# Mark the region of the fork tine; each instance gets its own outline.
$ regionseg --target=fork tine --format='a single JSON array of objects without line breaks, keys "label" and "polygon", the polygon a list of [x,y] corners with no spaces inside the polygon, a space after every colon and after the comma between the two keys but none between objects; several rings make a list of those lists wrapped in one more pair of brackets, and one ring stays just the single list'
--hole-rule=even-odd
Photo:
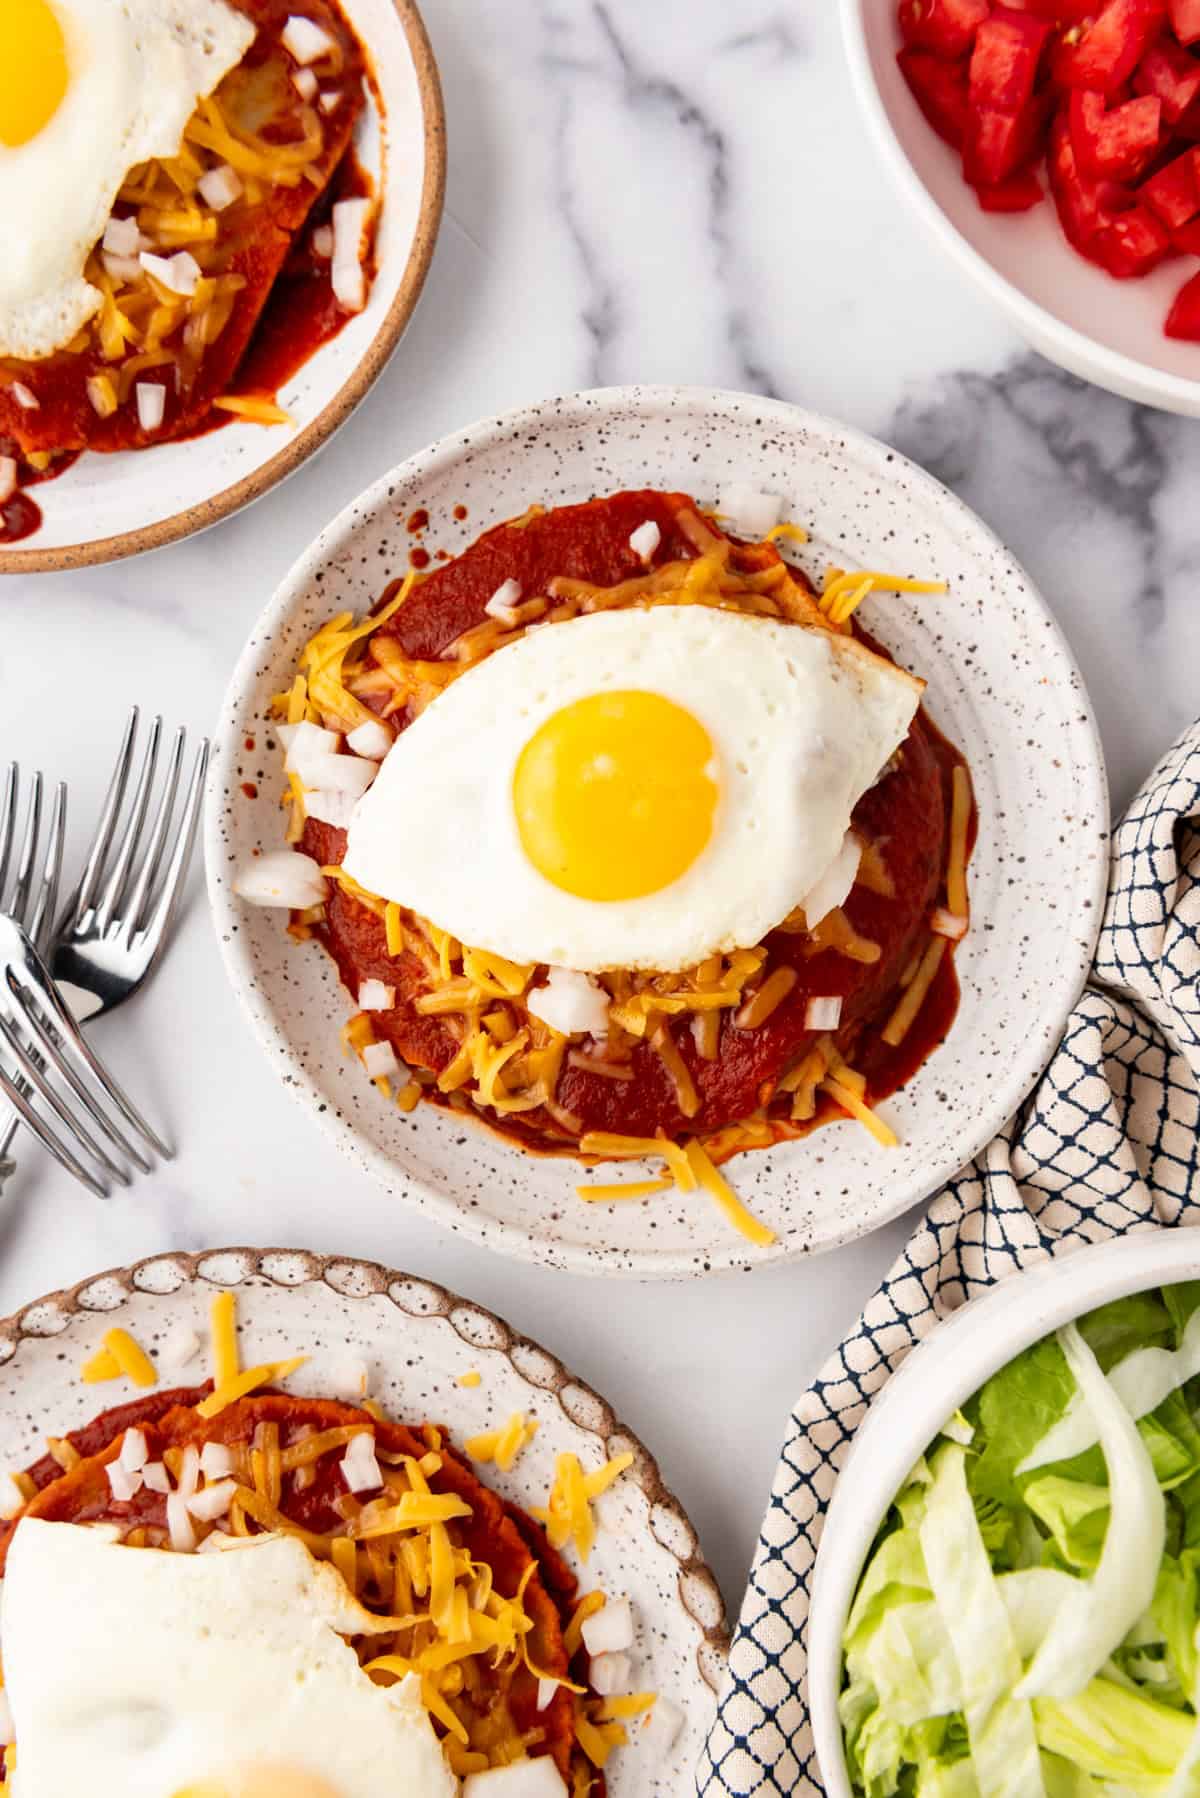
[{"label": "fork tine", "polygon": [[133,931],[138,929],[148,898],[156,883],[169,833],[186,743],[186,731],[181,727],[176,730],[166,780],[137,881],[124,909],[129,930]]},{"label": "fork tine", "polygon": [[50,1130],[30,1103],[22,1086],[11,1079],[4,1069],[0,1067],[0,1090],[30,1131],[48,1152],[92,1193],[103,1200],[111,1197],[111,1189],[82,1164],[65,1144]]},{"label": "fork tine", "polygon": [[15,882],[7,908],[11,917],[24,926],[33,880],[33,872],[41,826],[43,779],[40,771],[33,775],[25,828]]},{"label": "fork tine", "polygon": [[15,834],[19,777],[18,764],[14,761],[7,766],[3,800],[0,804],[0,904],[2,904],[8,869]]},{"label": "fork tine", "polygon": [[[93,1136],[82,1120],[69,1109],[48,1078],[45,1070],[23,1044],[11,1021],[0,1013],[0,1036],[19,1067],[29,1086],[53,1112],[60,1122],[104,1170],[124,1185],[130,1184],[130,1175]],[[104,1116],[66,1068],[54,1063],[95,1123],[112,1131]],[[128,1145],[113,1131],[112,1136],[123,1148]],[[22,1015],[28,1023],[27,1013]]]},{"label": "fork tine", "polygon": [[125,791],[139,719],[139,709],[135,705],[130,712],[104,804],[90,847],[83,875],[78,888],[68,908],[68,922],[84,913],[91,904],[110,848]]},{"label": "fork tine", "polygon": [[[63,1060],[63,1048],[68,1046],[85,1066],[110,1102],[153,1153],[170,1160],[173,1153],[134,1107],[110,1073],[100,1063],[84,1039],[41,963],[35,967],[31,960],[24,970],[39,1001],[56,1026],[56,1033],[52,1033],[26,1000],[22,1001],[17,991],[14,969],[9,968],[8,988],[22,1005],[22,1010],[51,1052],[51,1058],[67,1080],[73,1084],[78,1078]],[[149,1170],[138,1151],[123,1143],[127,1153],[141,1166]],[[101,1114],[99,1120],[114,1135],[115,1126]],[[78,1095],[87,1103],[89,1097],[84,1089]]]},{"label": "fork tine", "polygon": [[27,928],[30,937],[39,951],[43,953],[56,910],[64,846],[67,794],[66,783],[59,782],[56,787],[49,825],[47,847],[34,910]]},{"label": "fork tine", "polygon": [[133,796],[130,814],[112,870],[96,902],[96,926],[102,930],[107,927],[121,899],[144,826],[155,776],[162,726],[161,716],[156,716],[152,722],[139,776]]},{"label": "fork tine", "polygon": [[208,739],[202,739],[197,751],[183,805],[176,842],[166,873],[162,890],[146,922],[145,931],[157,939],[154,960],[160,954],[166,942],[181,896],[194,845],[202,804],[209,753]]}]

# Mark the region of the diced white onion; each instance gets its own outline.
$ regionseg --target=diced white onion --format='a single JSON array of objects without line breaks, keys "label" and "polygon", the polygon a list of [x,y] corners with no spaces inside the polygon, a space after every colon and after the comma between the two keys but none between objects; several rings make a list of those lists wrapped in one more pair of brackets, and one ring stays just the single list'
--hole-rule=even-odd
[{"label": "diced white onion", "polygon": [[634,1632],[632,1608],[627,1597],[608,1601],[601,1609],[586,1619],[582,1627],[582,1638],[589,1655],[595,1656],[627,1650],[633,1646]]},{"label": "diced white onion", "polygon": [[131,282],[137,281],[143,272],[139,258],[135,256],[124,256],[106,251],[100,256],[106,272],[113,280]]},{"label": "diced white onion", "polygon": [[522,598],[522,587],[516,580],[509,578],[495,591],[486,603],[484,609],[487,614],[508,625],[516,623],[515,608]]},{"label": "diced white onion", "polygon": [[784,503],[782,496],[762,492],[745,483],[732,483],[718,495],[716,510],[731,523],[737,533],[748,538],[759,539],[780,522]]},{"label": "diced white onion", "polygon": [[365,278],[361,262],[362,242],[371,203],[363,197],[336,202],[332,210],[333,242],[333,262],[331,280],[334,293],[340,304],[350,311],[360,311],[365,303]]},{"label": "diced white onion", "polygon": [[230,1448],[226,1445],[211,1441],[205,1443],[201,1451],[200,1460],[200,1471],[206,1480],[213,1481],[223,1480],[234,1472],[234,1458]]},{"label": "diced white onion", "polygon": [[559,1688],[560,1683],[557,1679],[540,1677],[538,1681],[537,1694],[537,1710],[541,1712],[548,1708]]},{"label": "diced white onion", "polygon": [[332,791],[325,789],[313,789],[305,793],[304,803],[307,815],[334,828],[344,829],[348,827],[359,796],[342,791]]},{"label": "diced white onion", "polygon": [[955,941],[961,939],[966,933],[969,922],[967,917],[953,913],[943,907],[937,907],[930,916],[930,928],[933,933]]},{"label": "diced white onion", "polygon": [[40,402],[37,397],[27,385],[20,381],[14,381],[10,390],[17,403],[25,410],[35,410],[40,408]]},{"label": "diced white onion", "polygon": [[375,979],[369,979],[361,982],[358,994],[358,1003],[361,1010],[368,1011],[382,1011],[392,1009],[395,1003],[395,987]]},{"label": "diced white onion", "polygon": [[112,394],[109,378],[105,376],[89,376],[86,383],[86,394],[90,404],[99,417],[104,418],[110,416],[115,409],[115,400]]},{"label": "diced white onion", "polygon": [[219,1552],[226,1548],[234,1546],[239,1539],[223,1533],[219,1529],[215,1529],[202,1540],[196,1550],[197,1554],[210,1554]]},{"label": "diced white onion", "polygon": [[168,1530],[172,1549],[178,1552],[194,1552],[196,1547],[196,1535],[187,1506],[187,1500],[180,1490],[168,1495],[166,1509]]},{"label": "diced white onion", "polygon": [[375,1042],[365,1046],[362,1052],[362,1059],[364,1067],[371,1079],[384,1078],[398,1073],[400,1066],[391,1044],[387,1042]]},{"label": "diced white onion", "polygon": [[318,80],[314,71],[307,67],[301,67],[294,72],[292,78],[293,85],[302,100],[309,102],[318,94]]},{"label": "diced white onion", "polygon": [[320,788],[328,792],[345,792],[358,799],[372,783],[378,771],[378,764],[358,756],[326,752],[315,752],[311,757],[306,757],[306,765],[301,777],[303,784]]},{"label": "diced white onion", "polygon": [[131,216],[121,219],[113,217],[108,220],[102,239],[102,249],[121,257],[136,258],[144,243],[136,217]]},{"label": "diced white onion", "polygon": [[297,851],[285,849],[249,858],[240,867],[233,884],[235,893],[248,902],[263,906],[283,906],[290,909],[305,910],[324,901],[329,890],[315,859]]},{"label": "diced white onion", "polygon": [[609,1018],[609,996],[596,980],[585,973],[551,966],[547,983],[526,995],[527,1010],[562,1036],[585,1035],[600,1037],[607,1034]]},{"label": "diced white onion", "polygon": [[314,758],[331,754],[337,751],[339,744],[339,734],[307,721],[303,721],[295,725],[278,727],[278,734],[286,749],[285,770],[297,773],[304,784],[317,784],[312,770]]},{"label": "diced white onion", "polygon": [[386,756],[394,740],[393,734],[389,726],[381,720],[369,719],[354,728],[346,737],[347,747],[358,756],[377,761]]},{"label": "diced white onion", "polygon": [[186,1501],[188,1511],[191,1516],[201,1521],[212,1522],[227,1514],[238,1485],[234,1479],[226,1479],[207,1486]]},{"label": "diced white onion", "polygon": [[344,1360],[340,1360],[331,1372],[332,1389],[337,1396],[359,1401],[366,1396],[369,1386],[369,1370],[367,1364],[359,1358],[347,1356]]},{"label": "diced white onion", "polygon": [[341,102],[342,96],[341,92],[336,90],[326,90],[321,92],[320,99],[320,110],[327,116],[332,114],[337,109]]},{"label": "diced white onion", "polygon": [[544,1754],[532,1759],[524,1759],[467,1775],[461,1788],[461,1798],[567,1798],[567,1788],[551,1756]]},{"label": "diced white onion", "polygon": [[629,539],[629,545],[640,558],[649,562],[661,544],[661,532],[657,522],[648,519],[632,533]]},{"label": "diced white onion", "polygon": [[836,1030],[840,1024],[843,1001],[841,996],[810,997],[806,1006],[804,1026],[806,1030],[821,1031]]},{"label": "diced white onion", "polygon": [[148,432],[157,430],[162,424],[164,419],[166,390],[162,384],[149,382],[137,382],[135,388],[139,425],[142,430]]},{"label": "diced white onion", "polygon": [[297,63],[307,65],[326,55],[335,47],[333,38],[312,20],[300,15],[289,16],[281,35],[282,42]]},{"label": "diced white onion", "polygon": [[142,1470],[143,1483],[148,1490],[164,1495],[168,1494],[171,1490],[168,1472],[165,1466],[161,1461],[148,1463]]},{"label": "diced white onion", "polygon": [[684,1713],[677,1705],[659,1694],[652,1708],[635,1728],[634,1739],[646,1745],[657,1761],[666,1755],[674,1745],[678,1737],[684,1721]]},{"label": "diced white onion", "polygon": [[20,1512],[26,1501],[11,1472],[5,1471],[0,1477],[0,1520],[9,1521]]},{"label": "diced white onion", "polygon": [[183,1452],[177,1483],[177,1490],[187,1500],[197,1491],[200,1475],[200,1459],[198,1446],[188,1443]]},{"label": "diced white onion", "polygon": [[862,842],[853,831],[847,831],[837,853],[825,871],[801,901],[807,927],[811,932],[832,911],[841,906],[850,893],[856,879],[862,855]]},{"label": "diced white onion", "polygon": [[332,258],[334,242],[332,226],[326,223],[319,226],[312,233],[311,244],[313,253],[320,258],[326,260]]},{"label": "diced white onion", "polygon": [[127,1472],[138,1472],[144,1469],[148,1460],[148,1449],[145,1434],[139,1429],[130,1428],[125,1431],[118,1459],[120,1467]]},{"label": "diced white onion", "polygon": [[7,1747],[12,1746],[15,1741],[15,1729],[10,1704],[6,1692],[0,1687],[0,1746]]},{"label": "diced white onion", "polygon": [[376,1491],[382,1487],[383,1481],[376,1455],[372,1436],[365,1431],[360,1435],[353,1437],[348,1444],[341,1465],[342,1475],[348,1490],[353,1493]]},{"label": "diced white onion", "polygon": [[0,504],[5,503],[17,489],[18,483],[18,465],[16,459],[10,456],[0,456]]},{"label": "diced white onion", "polygon": [[179,1325],[171,1331],[162,1347],[161,1359],[164,1366],[173,1371],[181,1369],[195,1358],[202,1346],[199,1334],[188,1325]]},{"label": "diced white onion", "polygon": [[143,1479],[141,1470],[132,1470],[122,1467],[119,1460],[108,1464],[105,1469],[114,1501],[126,1502],[132,1499],[142,1487]]},{"label": "diced white onion", "polygon": [[630,1685],[632,1665],[629,1653],[622,1651],[600,1653],[591,1659],[589,1674],[591,1687],[601,1697],[609,1697],[628,1690]]},{"label": "diced white onion", "polygon": [[201,275],[200,266],[190,252],[183,250],[168,258],[145,251],[140,252],[139,261],[142,268],[169,291],[184,297],[190,297],[194,294]]},{"label": "diced white onion", "polygon": [[221,164],[205,173],[197,183],[198,191],[207,205],[215,211],[221,212],[237,200],[244,190],[241,178],[229,164]]}]

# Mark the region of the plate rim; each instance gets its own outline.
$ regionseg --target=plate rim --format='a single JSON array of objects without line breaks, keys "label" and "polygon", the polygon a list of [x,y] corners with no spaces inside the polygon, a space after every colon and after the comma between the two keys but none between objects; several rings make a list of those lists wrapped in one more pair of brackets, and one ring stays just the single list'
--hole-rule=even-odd
[{"label": "plate rim", "polygon": [[298,469],[332,437],[374,385],[399,342],[420,298],[434,253],[444,206],[447,172],[446,108],[438,65],[417,0],[391,0],[412,56],[420,102],[424,143],[424,171],[417,222],[398,288],[372,339],[335,394],[310,422],[263,464],[215,494],[154,523],[109,536],[50,548],[0,548],[0,575],[67,571],[102,565],[161,548],[207,529],[266,494]]},{"label": "plate rim", "polygon": [[1053,1036],[1021,1076],[992,1091],[953,1165],[938,1166],[919,1194],[909,1192],[868,1218],[834,1225],[822,1240],[774,1247],[753,1257],[734,1239],[727,1254],[709,1254],[701,1268],[683,1251],[651,1255],[639,1250],[621,1258],[570,1242],[544,1239],[531,1228],[486,1218],[431,1189],[363,1136],[330,1105],[297,1051],[284,1041],[244,945],[221,837],[222,820],[232,814],[232,793],[221,792],[224,765],[233,761],[245,726],[239,716],[265,648],[287,620],[299,591],[319,568],[349,547],[359,518],[376,510],[398,486],[544,421],[546,415],[601,421],[612,408],[747,407],[885,461],[1000,557],[1020,583],[1076,684],[1076,720],[1089,754],[1079,767],[1089,812],[1104,820],[1110,815],[1105,759],[1095,713],[1081,671],[1060,624],[1031,577],[991,527],[967,504],[926,470],[869,433],[788,401],[732,390],[673,384],[632,384],[558,394],[451,431],[398,463],[340,509],[295,560],[256,619],[228,683],[214,733],[204,823],[206,889],[222,962],[255,1038],[283,1083],[346,1157],[388,1191],[467,1239],[529,1263],[597,1277],[676,1280],[785,1264],[822,1254],[871,1234],[929,1196],[987,1147],[1035,1086],[1055,1052],[1061,1028],[1088,981],[1103,916],[1109,868],[1108,827],[1104,826],[1088,880],[1082,866],[1074,900],[1075,928],[1070,939],[1080,952],[1070,985],[1062,987]]},{"label": "plate rim", "polygon": [[[444,1319],[468,1348],[478,1352],[481,1346],[455,1318],[479,1319],[489,1337],[487,1351],[503,1353],[516,1377],[533,1390],[553,1397],[570,1426],[596,1438],[608,1459],[612,1443],[632,1450],[636,1459],[629,1472],[648,1502],[646,1528],[656,1545],[677,1562],[676,1595],[680,1608],[698,1635],[694,1656],[697,1677],[717,1700],[730,1646],[730,1625],[719,1584],[702,1551],[699,1535],[681,1501],[664,1481],[657,1459],[637,1434],[625,1425],[606,1399],[540,1343],[485,1306],[435,1281],[368,1258],[298,1248],[231,1245],[192,1251],[166,1250],[96,1273],[26,1303],[0,1321],[0,1369],[11,1369],[26,1344],[61,1341],[76,1317],[115,1314],[138,1292],[170,1300],[190,1286],[204,1285],[219,1293],[263,1279],[278,1292],[291,1293],[319,1284],[346,1301],[385,1298],[410,1322]],[[693,1547],[686,1559],[671,1542],[669,1530],[655,1529],[655,1513],[665,1513]],[[173,1287],[139,1283],[139,1277],[166,1268],[179,1278]],[[520,1360],[523,1353],[537,1357],[541,1367],[549,1370],[549,1384],[534,1379]],[[689,1584],[704,1594],[718,1621],[706,1621],[688,1593]],[[303,1278],[282,1278],[271,1271],[272,1261],[303,1266]],[[204,1264],[243,1262],[237,1279],[222,1278]],[[398,1289],[422,1295],[426,1305],[410,1309],[401,1302]],[[87,1304],[88,1291],[103,1287],[105,1302]],[[43,1327],[33,1327],[28,1319],[43,1313]]]}]

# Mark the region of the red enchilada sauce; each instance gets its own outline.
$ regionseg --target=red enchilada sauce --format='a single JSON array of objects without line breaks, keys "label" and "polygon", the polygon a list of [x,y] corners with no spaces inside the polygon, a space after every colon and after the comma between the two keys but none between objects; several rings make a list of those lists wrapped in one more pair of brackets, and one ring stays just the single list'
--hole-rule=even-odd
[{"label": "red enchilada sauce", "polygon": [[[959,1002],[951,946],[902,1044],[890,1049],[878,1035],[899,998],[904,975],[929,938],[929,917],[939,898],[947,861],[953,768],[964,760],[921,709],[890,767],[853,810],[854,828],[880,852],[895,890],[887,898],[857,883],[842,908],[857,934],[880,946],[879,960],[865,964],[829,947],[815,954],[808,934],[769,933],[766,969],[787,965],[797,974],[792,990],[757,1028],[739,1028],[732,1010],[721,1010],[717,1058],[702,1058],[686,1025],[672,1036],[702,1103],[696,1115],[684,1116],[670,1072],[648,1039],[633,1042],[630,1077],[617,1079],[564,1063],[554,1098],[587,1131],[679,1138],[721,1130],[769,1106],[777,1082],[821,1034],[804,1028],[809,998],[840,995],[843,1006],[836,1044],[866,1078],[868,1104],[898,1089],[945,1038]],[[510,578],[528,595],[541,594],[556,575],[610,587],[645,570],[628,541],[634,529],[651,519],[662,534],[652,565],[694,557],[693,541],[678,520],[695,505],[683,495],[640,491],[538,514],[492,529],[450,564],[436,569],[378,631],[411,659],[436,659],[461,635],[484,620],[487,600]],[[333,885],[324,922],[313,926],[352,994],[369,978],[396,987],[395,1008],[371,1014],[374,1032],[414,1068],[440,1072],[457,1054],[460,1040],[446,1023],[415,1010],[415,999],[428,988],[425,968],[412,953],[389,957],[383,920]],[[571,1153],[562,1128],[543,1110],[502,1117],[481,1109],[483,1122],[532,1147]],[[299,846],[322,866],[341,864],[346,832],[309,819]],[[734,546],[733,564],[748,570],[778,559],[765,545]],[[843,1114],[831,1100],[821,1100],[814,1123]],[[450,1107],[456,1099],[429,1086],[423,1096]],[[804,1128],[781,1118],[778,1135],[795,1135]],[[881,655],[888,653],[859,630],[857,635]],[[403,711],[390,720],[401,729],[409,720]]]}]

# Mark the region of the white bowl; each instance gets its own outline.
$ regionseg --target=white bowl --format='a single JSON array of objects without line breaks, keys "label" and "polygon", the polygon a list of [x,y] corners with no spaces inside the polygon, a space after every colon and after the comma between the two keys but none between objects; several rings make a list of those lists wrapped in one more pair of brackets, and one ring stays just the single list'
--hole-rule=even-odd
[{"label": "white bowl", "polygon": [[913,1350],[871,1406],[838,1479],[821,1538],[815,1568],[807,1636],[809,1708],[815,1748],[827,1798],[852,1798],[837,1707],[842,1671],[841,1636],[864,1563],[887,1509],[911,1468],[946,1421],[993,1373],[1038,1339],[1096,1307],[1132,1293],[1200,1276],[1200,1231],[1168,1227],[1090,1247],[1007,1278],[993,1290],[969,1302]]},{"label": "white bowl", "polygon": [[962,176],[960,159],[924,119],[895,61],[901,42],[895,0],[842,0],[844,38],[854,84],[869,126],[890,175],[928,232],[1034,348],[1067,370],[1126,398],[1190,416],[1200,416],[1200,345],[1166,339],[1162,327],[1174,294],[1197,265],[1188,258],[1172,259],[1144,280],[1117,281],[1078,255],[1064,238],[1050,197],[1029,213],[1009,216],[984,213]]},{"label": "white bowl", "polygon": [[14,547],[0,548],[0,574],[54,571],[104,563],[171,543],[208,527],[263,495],[315,453],[350,415],[383,370],[415,307],[430,263],[441,217],[445,179],[445,123],[438,71],[416,0],[343,0],[345,12],[367,50],[373,78],[354,138],[355,151],[382,197],[376,245],[377,269],[365,308],[310,357],[278,393],[294,424],[267,427],[238,421],[206,434],[141,450],[84,455],[61,476],[31,490],[44,518],[36,533]]}]

